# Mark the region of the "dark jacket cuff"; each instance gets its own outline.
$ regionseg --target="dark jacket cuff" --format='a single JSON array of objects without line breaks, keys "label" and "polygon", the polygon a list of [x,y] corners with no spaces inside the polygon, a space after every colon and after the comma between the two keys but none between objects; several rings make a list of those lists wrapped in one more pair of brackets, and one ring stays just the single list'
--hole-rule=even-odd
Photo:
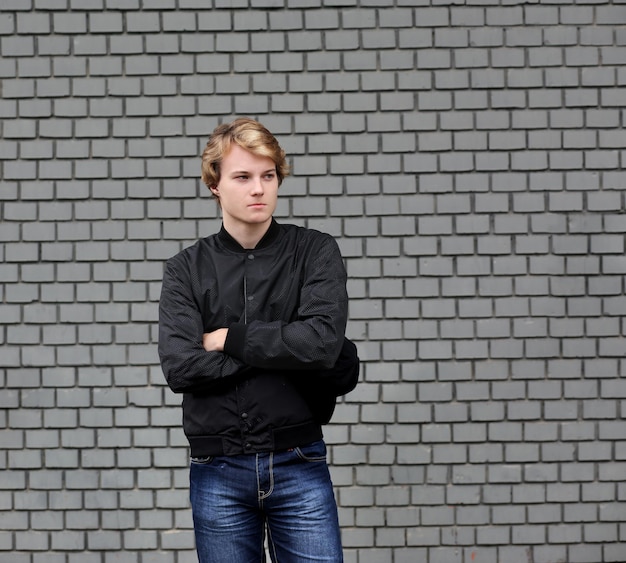
[{"label": "dark jacket cuff", "polygon": [[245,338],[247,330],[247,325],[243,323],[234,323],[229,327],[226,339],[224,345],[224,352],[229,355],[240,360],[244,361]]}]

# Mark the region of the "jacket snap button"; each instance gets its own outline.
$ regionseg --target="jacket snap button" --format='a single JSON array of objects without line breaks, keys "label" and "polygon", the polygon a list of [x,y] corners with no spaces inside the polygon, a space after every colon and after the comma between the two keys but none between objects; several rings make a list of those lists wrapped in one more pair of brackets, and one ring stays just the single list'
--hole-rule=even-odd
[{"label": "jacket snap button", "polygon": [[248,418],[248,414],[245,412],[241,414],[241,418],[245,420],[246,419]]},{"label": "jacket snap button", "polygon": [[249,260],[254,260],[255,256],[251,254],[249,254],[248,257]]}]

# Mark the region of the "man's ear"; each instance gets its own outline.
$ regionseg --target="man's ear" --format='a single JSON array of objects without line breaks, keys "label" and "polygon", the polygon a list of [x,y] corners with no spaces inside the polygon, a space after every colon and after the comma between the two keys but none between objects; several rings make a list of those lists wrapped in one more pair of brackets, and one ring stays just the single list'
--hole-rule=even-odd
[{"label": "man's ear", "polygon": [[216,196],[218,196],[219,191],[217,185],[210,186],[210,191]]}]

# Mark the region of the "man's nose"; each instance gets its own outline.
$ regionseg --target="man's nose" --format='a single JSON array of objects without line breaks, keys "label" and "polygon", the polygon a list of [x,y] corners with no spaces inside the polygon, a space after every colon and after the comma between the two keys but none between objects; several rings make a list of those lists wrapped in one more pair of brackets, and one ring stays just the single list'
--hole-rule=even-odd
[{"label": "man's nose", "polygon": [[252,193],[256,195],[257,194],[262,194],[264,191],[263,183],[261,178],[254,178],[252,184]]}]

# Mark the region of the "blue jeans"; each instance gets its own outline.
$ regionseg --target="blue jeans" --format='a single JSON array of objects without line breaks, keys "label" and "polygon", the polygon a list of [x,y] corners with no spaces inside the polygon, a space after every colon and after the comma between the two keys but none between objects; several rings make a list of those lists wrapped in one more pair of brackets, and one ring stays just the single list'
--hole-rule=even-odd
[{"label": "blue jeans", "polygon": [[264,534],[266,528],[270,557],[274,563],[343,562],[338,515],[326,459],[326,446],[322,440],[305,446],[284,451],[235,456],[219,456],[202,459],[192,459],[190,471],[190,494],[199,563],[259,563],[264,561]]}]

